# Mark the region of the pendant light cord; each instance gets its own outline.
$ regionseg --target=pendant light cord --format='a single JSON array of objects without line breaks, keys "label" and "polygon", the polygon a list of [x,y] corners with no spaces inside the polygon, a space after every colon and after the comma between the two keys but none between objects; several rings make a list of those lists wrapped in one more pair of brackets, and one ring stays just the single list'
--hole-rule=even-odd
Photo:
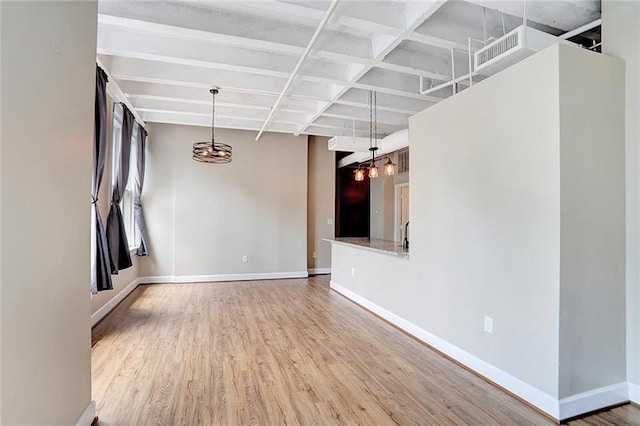
[{"label": "pendant light cord", "polygon": [[373,91],[369,91],[368,95],[369,113],[369,140],[370,148],[374,147],[373,146],[372,136],[373,130],[373,126],[372,119],[373,121],[372,96]]},{"label": "pendant light cord", "polygon": [[377,149],[377,95],[375,91],[369,91],[368,104],[369,102],[369,137],[371,156],[371,162],[373,163]]},{"label": "pendant light cord", "polygon": [[377,149],[377,136],[378,132],[377,125],[377,92],[373,91],[373,113],[374,115],[373,120],[374,130],[373,135],[374,141],[374,145]]},{"label": "pendant light cord", "polygon": [[211,93],[213,98],[212,103],[212,127],[211,131],[212,137],[212,148],[216,149],[215,148],[215,120],[215,98],[216,90],[212,89]]}]

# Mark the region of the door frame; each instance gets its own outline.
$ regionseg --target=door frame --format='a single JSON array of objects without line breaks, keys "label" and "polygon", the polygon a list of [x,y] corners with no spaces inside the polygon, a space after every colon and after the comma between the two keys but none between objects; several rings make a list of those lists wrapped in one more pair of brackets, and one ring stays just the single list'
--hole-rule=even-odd
[{"label": "door frame", "polygon": [[403,224],[399,223],[400,219],[399,212],[401,204],[401,189],[404,187],[409,187],[409,182],[403,183],[395,184],[394,189],[394,239],[396,242],[400,242],[402,235],[400,230]]}]

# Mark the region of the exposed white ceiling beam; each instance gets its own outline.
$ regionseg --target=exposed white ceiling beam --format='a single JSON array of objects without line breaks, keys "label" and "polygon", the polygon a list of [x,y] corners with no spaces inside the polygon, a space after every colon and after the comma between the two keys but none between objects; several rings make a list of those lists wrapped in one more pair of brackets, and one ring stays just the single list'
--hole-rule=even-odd
[{"label": "exposed white ceiling beam", "polygon": [[257,141],[269,124],[273,117],[277,112],[283,99],[297,75],[302,65],[308,56],[332,15],[339,1],[340,0],[333,0],[327,9],[322,19],[308,43],[304,51],[290,75],[285,85],[279,95],[275,103],[271,109],[255,140]]},{"label": "exposed white ceiling beam", "polygon": [[435,72],[427,71],[414,67],[410,67],[391,63],[383,61],[374,66],[378,68],[401,73],[413,75],[436,80],[446,81],[451,79],[451,76]]},{"label": "exposed white ceiling beam", "polygon": [[[209,127],[211,126],[211,118],[206,116],[182,114],[175,114],[174,112],[156,111],[145,111],[142,116],[148,121],[154,122]],[[258,121],[251,121],[240,118],[228,117],[216,117],[215,124],[216,128],[243,129],[258,131],[260,125]],[[270,131],[275,132],[288,133],[292,133],[296,125],[283,123],[274,124]]]},{"label": "exposed white ceiling beam", "polygon": [[[192,103],[175,100],[154,99],[146,98],[133,98],[132,103],[137,110],[147,110],[174,111],[177,113],[184,113],[211,116],[211,101],[207,104]],[[237,117],[245,117],[253,120],[264,121],[269,112],[269,108],[257,108],[245,105],[231,104],[222,103],[216,100],[216,116]],[[281,110],[277,121],[281,122],[298,123],[308,117],[299,111]]]},{"label": "exposed white ceiling beam", "polygon": [[[567,1],[563,2],[564,12],[560,16],[554,7],[553,2],[546,1],[533,1],[529,0],[527,6],[527,19],[540,24],[565,31],[569,31],[600,18],[600,1],[591,0]],[[522,18],[523,14],[523,1],[471,0],[466,0],[471,3],[517,17]]]},{"label": "exposed white ceiling beam", "polygon": [[[219,86],[224,90],[245,91],[255,93],[279,94],[284,86],[285,80],[281,78],[222,70],[217,70],[213,72],[209,69],[201,67],[186,67],[175,64],[120,57],[103,57],[102,60],[116,78],[133,81],[169,84],[193,87],[209,88],[213,85]],[[290,94],[296,96],[322,100],[328,99],[334,92],[340,89],[341,85],[324,84],[306,81],[297,81],[296,85],[292,87]]]},{"label": "exposed white ceiling beam", "polygon": [[569,31],[559,36],[560,39],[566,40],[590,30],[602,24],[602,19],[599,19],[583,25],[571,31]]},{"label": "exposed white ceiling beam", "polygon": [[[170,115],[193,117],[202,117],[206,119],[211,123],[211,113],[205,113],[182,110],[169,110],[149,108],[139,108],[140,114],[153,113],[158,113]],[[219,114],[216,110],[216,127],[218,123],[218,119],[223,120],[235,120],[239,122],[248,122],[261,123],[264,119],[264,117],[254,117],[243,114],[242,115],[234,114],[227,115],[223,112]],[[279,120],[274,122],[275,124],[292,125],[297,125],[297,120]]]},{"label": "exposed white ceiling beam", "polygon": [[453,48],[454,49],[462,51],[468,51],[468,45],[445,39],[429,35],[413,32],[407,39],[412,41],[431,46],[449,50]]},{"label": "exposed white ceiling beam", "polygon": [[373,39],[373,45],[374,57],[357,72],[352,77],[348,83],[344,85],[340,91],[332,97],[330,101],[326,106],[322,108],[295,133],[298,134],[303,133],[313,122],[318,117],[330,106],[346,92],[350,89],[356,86],[357,81],[376,65],[384,60],[386,55],[400,44],[404,40],[414,32],[417,27],[430,17],[444,4],[445,0],[437,0],[435,1],[427,1],[416,3],[407,3],[404,5],[405,9],[407,25],[403,32],[395,36],[386,36],[382,35]]},{"label": "exposed white ceiling beam", "polygon": [[[303,53],[306,44],[303,40],[309,40],[313,32],[313,28],[290,24],[286,26],[286,31],[282,31],[282,22],[226,13],[195,5],[191,8],[177,7],[176,3],[166,2],[101,2],[98,21],[101,26],[115,26],[121,28],[128,28],[136,31],[194,40],[199,40],[229,46],[242,47],[257,50],[299,56]],[[345,63],[358,62],[364,63],[370,59],[370,50],[368,40],[333,32],[322,39],[322,49],[316,50],[312,56]]]},{"label": "exposed white ceiling beam", "polygon": [[[301,24],[320,21],[324,14],[324,10],[319,8],[313,8],[314,4],[306,3],[297,4],[275,0],[262,0],[257,2],[235,1],[221,2],[216,4],[216,7],[244,14],[256,14],[273,19],[277,19],[283,16],[291,17]],[[403,27],[399,21],[395,26],[376,19],[367,19],[361,16],[356,17],[345,13],[337,16],[327,25],[327,29],[335,31],[341,31],[349,33],[361,34],[363,32],[374,32],[395,34],[401,31]],[[350,4],[344,3],[340,8],[347,8]]]},{"label": "exposed white ceiling beam", "polygon": [[[290,55],[271,53],[259,50],[218,45],[207,41],[183,39],[159,34],[143,33],[127,28],[122,28],[106,25],[101,25],[96,49],[100,54],[171,63],[188,66],[192,66],[271,76],[286,79],[296,64],[296,59]],[[347,71],[345,65],[314,59],[313,66],[307,68],[305,74],[299,77],[304,80],[325,83],[341,83],[347,80]]]},{"label": "exposed white ceiling beam", "polygon": [[[131,99],[142,98],[163,99],[165,100],[211,104],[211,97],[209,92],[198,87],[185,87],[181,86],[120,80],[120,86],[125,95]],[[238,105],[244,105],[248,107],[269,109],[277,97],[276,93],[252,93],[229,90],[222,90],[216,97],[216,104],[223,103]],[[293,110],[312,115],[321,105],[322,101],[289,96],[283,106],[283,110]]]},{"label": "exposed white ceiling beam", "polygon": [[[167,109],[170,105],[172,109],[184,109],[192,111],[198,111],[202,113],[208,112],[210,116],[211,101],[188,99],[162,97],[146,95],[127,95],[127,97],[136,108],[156,108],[160,105],[163,109]],[[218,93],[216,103],[216,108],[240,109],[245,113],[249,110],[257,110],[265,112],[260,117],[264,121],[271,107],[258,105],[248,102],[244,103],[232,102],[222,102],[218,100]],[[301,119],[310,115],[298,109],[294,109],[280,108],[281,112],[296,114]]]},{"label": "exposed white ceiling beam", "polygon": [[[427,101],[438,102],[444,98],[440,98],[432,96],[428,96],[420,95],[417,90],[414,92],[410,92],[405,90],[386,87],[380,84],[361,83],[353,83],[351,87],[360,89],[365,90],[375,91],[379,93],[384,93],[414,99],[429,100]],[[417,78],[415,82],[418,82]]]},{"label": "exposed white ceiling beam", "polygon": [[[210,116],[196,114],[182,113],[177,113],[174,111],[150,110],[145,110],[141,112],[146,120],[153,122],[162,123],[187,125],[205,127],[211,127],[211,122]],[[216,116],[215,124],[216,128],[242,129],[255,131],[259,130],[261,120],[250,120],[240,117],[236,117]],[[311,134],[325,136],[331,136],[337,133],[342,134],[346,134],[347,130],[351,135],[351,128],[347,129],[335,126],[325,125],[314,125],[313,133],[308,133]],[[269,132],[288,133],[293,133],[296,127],[293,123],[274,122]],[[365,132],[361,130],[357,131],[357,136],[364,136]]]},{"label": "exposed white ceiling beam", "polygon": [[[399,113],[401,114],[412,115],[420,111],[422,109],[411,109],[392,107],[386,106],[382,106],[378,104],[377,109],[379,111],[386,111]],[[358,102],[354,102],[342,99],[340,99],[333,103],[336,105],[344,105],[356,107],[366,109],[368,110],[369,106],[367,104]]]},{"label": "exposed white ceiling beam", "polygon": [[[369,118],[369,111],[361,108],[335,104],[331,108],[324,112],[320,119],[324,117],[352,122],[353,121],[364,123],[368,126]],[[405,124],[408,117],[407,115],[378,111],[378,124],[383,125],[397,126]]]}]

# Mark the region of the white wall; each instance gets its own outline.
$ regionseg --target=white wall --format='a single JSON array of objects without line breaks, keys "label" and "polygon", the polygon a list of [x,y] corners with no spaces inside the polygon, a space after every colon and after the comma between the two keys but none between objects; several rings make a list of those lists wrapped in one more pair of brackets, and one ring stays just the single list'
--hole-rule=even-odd
[{"label": "white wall", "polygon": [[[335,176],[336,172],[335,151],[328,151],[328,138],[315,136],[309,136],[308,145],[308,201],[307,210],[308,214],[307,225],[307,263],[309,271],[328,270],[331,265],[331,245],[323,238],[333,238],[335,229],[334,221],[335,211]],[[312,257],[315,251],[316,257]]]},{"label": "white wall", "polygon": [[[619,61],[558,44],[410,118],[411,180],[411,247],[408,261],[333,244],[332,279],[342,286],[417,327],[440,348],[556,417],[565,417],[574,406],[560,398],[624,381],[623,223],[621,125],[621,70]],[[484,315],[493,318],[493,334],[483,332]],[[578,328],[578,320],[567,315],[578,315],[594,328]],[[576,353],[586,345],[599,345],[588,354]],[[570,81],[570,73],[580,69],[586,76]],[[592,124],[584,124],[593,110],[598,117]],[[602,401],[589,400],[585,412]],[[576,355],[576,366],[570,365],[568,354]]]},{"label": "white wall", "polygon": [[[558,371],[559,255],[559,215],[560,209],[558,105],[558,51],[550,48],[477,85],[410,118],[411,222],[411,262],[425,284],[420,290],[423,300],[429,300],[428,320],[422,322],[429,331],[552,396],[557,396]],[[484,315],[494,318],[494,331],[492,335],[482,332]]]},{"label": "white wall", "polygon": [[640,403],[640,4],[636,1],[602,1],[602,21],[603,53],[625,59],[626,63],[626,228],[626,268],[627,290],[626,296],[627,304],[627,371],[629,381],[636,385],[635,402]]},{"label": "white wall", "polygon": [[[194,142],[210,140],[210,128],[154,124],[148,126],[147,168],[143,200],[149,234],[151,257],[139,259],[140,274],[144,276],[173,276],[177,277],[226,275],[230,274],[307,273],[307,138],[280,134],[266,134],[256,143],[254,132],[220,129],[216,129],[216,139],[233,146],[233,162],[222,165],[198,163],[191,159],[191,147]],[[244,255],[249,257],[247,263],[241,262]]]},{"label": "white wall", "polygon": [[622,61],[583,50],[561,46],[560,65],[560,147],[561,194],[560,347],[560,398],[626,381],[625,338],[625,197],[624,65]]},{"label": "white wall", "polygon": [[75,424],[89,403],[91,395],[90,371],[89,236],[90,205],[89,201],[93,142],[95,65],[97,1],[63,2],[1,2],[2,61],[1,200],[3,208],[0,225],[3,251],[0,258],[2,353],[1,360],[2,424]]}]

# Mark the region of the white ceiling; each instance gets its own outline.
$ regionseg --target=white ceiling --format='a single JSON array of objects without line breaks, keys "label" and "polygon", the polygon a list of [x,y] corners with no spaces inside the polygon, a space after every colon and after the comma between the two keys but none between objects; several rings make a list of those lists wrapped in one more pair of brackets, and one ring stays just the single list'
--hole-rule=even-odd
[{"label": "white ceiling", "polygon": [[[98,59],[144,121],[211,126],[211,86],[219,86],[221,90],[216,99],[216,127],[256,130],[261,129],[331,2],[290,0],[232,1],[102,1],[99,5]],[[351,135],[354,125],[359,136],[368,135],[367,90],[377,91],[378,129],[382,136],[405,127],[409,116],[450,95],[451,88],[426,96],[419,94],[419,76],[423,76],[428,87],[452,79],[450,48],[458,49],[455,54],[456,76],[468,73],[467,38],[483,39],[483,6],[487,40],[503,35],[503,21],[507,32],[522,23],[523,2],[482,0],[416,1],[365,1],[341,0],[338,4],[265,130],[269,131],[333,136]],[[600,18],[600,0],[529,0],[526,11],[531,25],[557,35],[569,31]]]}]

